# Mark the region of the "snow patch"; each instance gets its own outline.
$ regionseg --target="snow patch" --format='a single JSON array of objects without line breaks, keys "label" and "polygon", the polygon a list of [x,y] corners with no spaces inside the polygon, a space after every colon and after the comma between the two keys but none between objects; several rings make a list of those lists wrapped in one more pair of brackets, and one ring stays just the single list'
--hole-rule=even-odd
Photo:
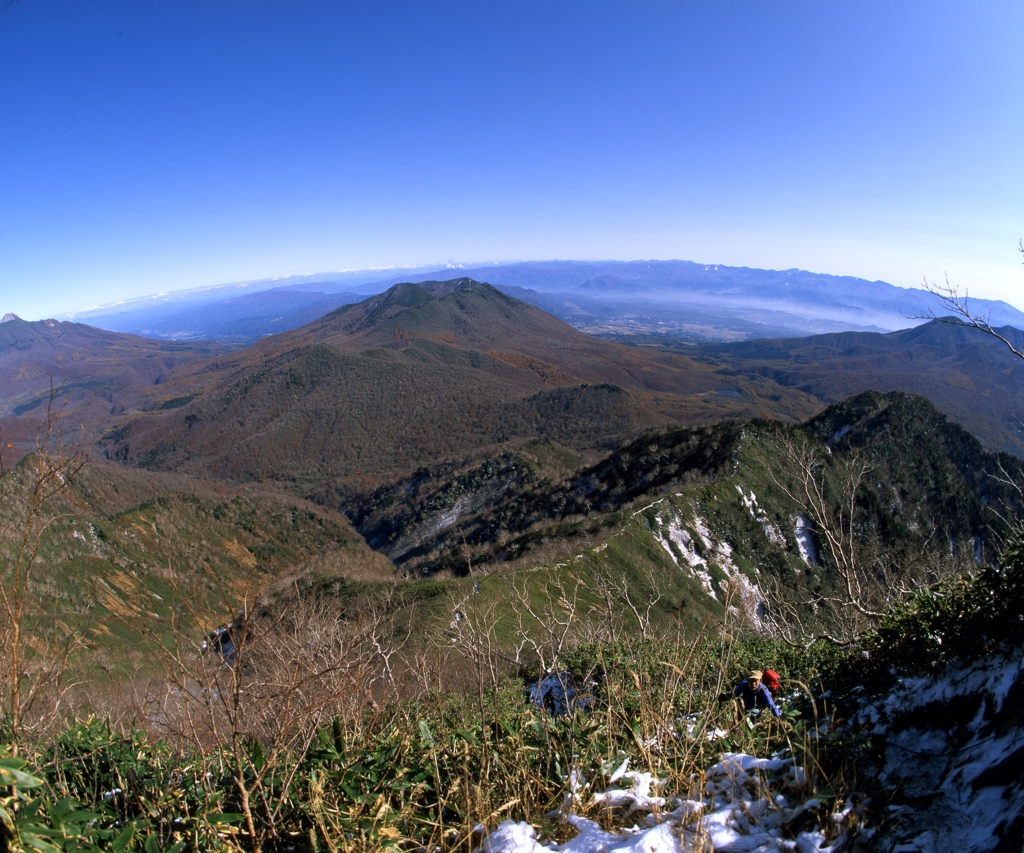
[{"label": "snow patch", "polygon": [[693,521],[694,527],[706,549],[710,550],[713,549],[713,544],[710,537],[711,537],[710,531],[706,524],[700,516],[695,516]]},{"label": "snow patch", "polygon": [[677,552],[688,565],[692,575],[698,579],[708,594],[713,598],[717,599],[712,582],[711,576],[707,570],[707,562],[698,551],[694,540],[678,518],[673,518],[666,526],[659,516],[656,520],[660,528],[654,530],[655,537],[676,565],[680,565],[679,558]]},{"label": "snow patch", "polygon": [[893,850],[915,851],[1011,849],[1012,839],[1024,823],[1024,793],[1021,755],[1024,750],[1024,733],[1019,708],[1024,694],[1024,651],[990,656],[968,666],[950,665],[941,673],[901,679],[895,688],[878,702],[865,702],[850,723],[870,733],[882,748],[878,778],[892,790]]},{"label": "snow patch", "polygon": [[764,611],[765,598],[759,587],[742,572],[732,559],[732,547],[726,541],[715,539],[705,520],[695,512],[688,524],[679,515],[671,516],[667,521],[660,515],[654,517],[652,525],[652,533],[677,566],[683,567],[680,560],[684,561],[692,576],[698,579],[708,594],[719,601],[719,595],[715,590],[710,570],[712,564],[723,572],[728,580],[725,602],[733,612],[739,613],[758,629],[762,628],[761,616]]},{"label": "snow patch", "polygon": [[437,517],[431,529],[431,535],[437,535],[446,528],[456,523],[462,510],[464,503],[464,499],[460,497],[452,507]]},{"label": "snow patch", "polygon": [[[708,850],[708,842],[714,850],[813,853],[832,853],[844,848],[853,827],[861,821],[863,804],[848,803],[833,819],[835,837],[828,843],[824,834],[816,829],[790,835],[783,830],[809,812],[815,814],[822,806],[815,797],[793,804],[783,791],[793,792],[792,783],[801,776],[792,759],[777,755],[765,760],[741,753],[726,753],[704,775],[693,780],[700,786],[690,793],[697,799],[677,798],[666,806],[666,799],[651,792],[665,783],[648,773],[627,771],[628,757],[609,778],[611,786],[624,779],[632,785],[615,787],[594,795],[592,805],[602,806],[614,820],[631,819],[640,811],[648,814],[633,825],[607,830],[594,821],[569,811],[552,812],[575,830],[577,836],[562,844],[540,842],[535,828],[525,822],[505,821],[488,834],[481,824],[475,831],[484,836],[476,853],[541,853],[548,850],[564,853],[675,853]],[[581,801],[577,793],[585,789],[577,772],[566,780],[573,785],[573,795],[565,797],[567,805]]]},{"label": "snow patch", "polygon": [[744,491],[743,487],[737,484],[736,488],[744,505],[753,519],[760,524],[766,536],[772,544],[782,548],[786,547],[786,541],[785,537],[779,528],[771,523],[765,511],[759,507],[755,493],[751,490],[748,496]]},{"label": "snow patch", "polygon": [[799,515],[795,520],[795,537],[800,556],[807,566],[817,565],[818,561],[817,551],[812,532],[813,527],[809,519],[804,515]]},{"label": "snow patch", "polygon": [[627,771],[620,778],[632,783],[629,787],[613,788],[601,793],[596,794],[593,799],[595,804],[603,804],[609,807],[618,807],[625,808],[629,812],[640,810],[645,811],[651,811],[662,808],[666,804],[665,798],[652,794],[652,789],[660,787],[666,783],[667,779],[659,780],[654,778],[650,773],[633,771]]},{"label": "snow patch", "polygon": [[742,615],[755,629],[760,630],[764,628],[761,618],[765,611],[765,598],[759,587],[737,568],[733,566],[734,571],[729,577],[735,602],[732,607],[734,611]]},{"label": "snow patch", "polygon": [[981,565],[983,558],[983,545],[981,537],[972,537],[971,542],[974,562],[976,566]]}]

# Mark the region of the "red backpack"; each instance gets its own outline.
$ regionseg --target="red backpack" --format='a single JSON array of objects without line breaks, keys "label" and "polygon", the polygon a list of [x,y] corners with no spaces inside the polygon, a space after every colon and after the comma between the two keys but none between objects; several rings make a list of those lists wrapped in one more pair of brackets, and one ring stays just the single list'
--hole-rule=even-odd
[{"label": "red backpack", "polygon": [[778,673],[770,669],[764,671],[762,675],[762,683],[766,686],[773,697],[774,697],[780,688],[780,677]]}]

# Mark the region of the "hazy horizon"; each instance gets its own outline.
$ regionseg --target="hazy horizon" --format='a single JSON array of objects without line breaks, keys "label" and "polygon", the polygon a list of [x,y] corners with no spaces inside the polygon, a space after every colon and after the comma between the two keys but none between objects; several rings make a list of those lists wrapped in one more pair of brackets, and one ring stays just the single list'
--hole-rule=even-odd
[{"label": "hazy horizon", "polygon": [[[112,312],[122,306],[130,306],[147,302],[212,292],[223,292],[224,298],[230,298],[233,290],[241,295],[297,285],[306,280],[312,289],[319,280],[325,282],[346,277],[352,277],[352,287],[356,288],[387,281],[406,272],[413,275],[434,271],[455,279],[464,270],[477,270],[482,267],[499,267],[515,264],[544,264],[549,263],[592,264],[666,263],[671,262],[694,263],[700,265],[729,267],[733,266],[716,262],[677,258],[613,259],[562,259],[547,258],[532,260],[481,261],[375,267],[359,269],[332,270],[241,281],[230,281],[174,290],[165,290],[128,297],[114,302],[80,306],[38,317],[25,317],[18,314],[21,319],[36,321],[43,319],[74,320],[96,312]],[[824,271],[789,268],[818,275],[843,275]],[[7,310],[0,310],[0,314],[5,314]],[[782,273],[790,270],[775,270]]]},{"label": "hazy horizon", "polygon": [[750,0],[726,6],[594,3],[447,4],[444,8],[402,0],[378,4],[185,3],[163,6],[116,1],[99,6],[14,2],[0,6],[0,113],[10,129],[0,167],[0,310],[32,319],[155,294],[333,270],[435,266],[430,259],[691,258],[734,267],[810,270],[915,288],[926,278],[1024,309],[1018,240],[1024,235],[1024,172],[1019,163],[1024,87],[1024,6],[1000,3],[913,5],[870,2],[847,8],[803,2],[775,8]]}]

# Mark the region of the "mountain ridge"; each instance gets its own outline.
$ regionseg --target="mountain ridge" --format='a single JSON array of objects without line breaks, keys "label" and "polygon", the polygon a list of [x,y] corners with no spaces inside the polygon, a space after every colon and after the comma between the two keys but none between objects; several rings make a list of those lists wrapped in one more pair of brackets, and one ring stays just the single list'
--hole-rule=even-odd
[{"label": "mountain ridge", "polygon": [[176,370],[227,352],[228,348],[216,342],[174,343],[107,331],[83,324],[52,320],[30,321],[15,318],[0,325],[0,425],[6,440],[24,451],[33,447],[40,420],[49,409],[51,416],[60,416],[67,438],[90,445],[119,413],[168,402],[174,395],[165,383]]},{"label": "mountain ridge", "polygon": [[[513,294],[588,332],[610,323],[625,331],[641,314],[647,327],[657,329],[659,322],[702,339],[731,340],[860,329],[883,331],[911,326],[942,309],[936,298],[922,289],[898,287],[884,282],[798,270],[771,270],[673,260],[665,261],[562,261],[520,262],[423,269],[387,276],[357,273],[303,277],[299,284],[277,280],[204,290],[192,296],[168,294],[115,313],[87,312],[90,321],[110,329],[167,338],[218,338],[236,345],[309,322],[313,304],[326,311],[341,298],[353,303],[398,283],[430,281],[461,275],[489,282],[500,288],[523,288]],[[1009,324],[1024,329],[1024,313],[1002,301],[972,300],[978,312],[989,317],[995,325]],[[263,303],[299,294],[307,308],[267,316]],[[239,288],[263,287],[259,292],[235,299],[222,298]],[[256,299],[271,290],[277,296]]]},{"label": "mountain ridge", "polygon": [[398,459],[411,467],[544,435],[584,451],[612,445],[635,431],[687,417],[708,420],[754,413],[807,417],[817,406],[801,391],[780,392],[759,382],[731,380],[681,354],[648,352],[593,338],[485,284],[465,279],[426,285],[404,283],[354,306],[345,306],[299,330],[269,337],[247,350],[230,353],[208,364],[200,377],[204,390],[179,409],[138,414],[107,434],[102,445],[111,458],[159,467],[212,465],[221,477],[234,468],[238,476],[392,476]]},{"label": "mountain ridge", "polygon": [[[884,392],[904,391],[923,395],[982,439],[987,446],[1024,456],[1024,440],[1017,415],[1024,410],[1024,365],[1002,343],[962,323],[937,321],[887,334],[848,332],[810,337],[682,347],[683,351],[726,370],[756,374],[784,386],[801,388],[827,404],[869,390]],[[1024,333],[1010,326],[998,330],[1020,350],[1024,349]]]},{"label": "mountain ridge", "polygon": [[[597,544],[645,507],[648,533],[671,555],[705,535],[729,545],[725,550],[702,546],[687,559],[692,568],[697,556],[734,574],[740,567],[755,586],[763,582],[755,568],[800,587],[806,574],[797,520],[804,511],[780,490],[779,478],[802,475],[790,449],[807,446],[828,500],[840,500],[845,459],[867,461],[870,471],[857,496],[859,545],[910,556],[920,549],[942,551],[976,547],[991,559],[998,551],[1004,530],[1000,516],[1020,513],[1020,496],[999,478],[1024,476],[1024,464],[1018,458],[986,452],[979,441],[920,396],[868,392],[837,403],[802,424],[787,426],[771,421],[725,421],[705,426],[676,426],[650,431],[568,471],[543,459],[557,448],[534,444],[501,454],[474,467],[434,466],[357,498],[331,491],[329,482],[312,494],[317,501],[344,510],[360,533],[405,571],[414,575],[464,570],[467,547],[477,571],[500,571],[560,559],[567,553]],[[820,532],[809,528],[807,535],[816,539]]]},{"label": "mountain ridge", "polygon": [[[246,374],[294,361],[291,388],[307,387],[297,377],[319,375],[312,344],[329,347],[321,355],[341,369],[334,352],[347,354],[346,370],[359,388],[358,374],[417,372],[427,384],[437,381],[438,400],[463,380],[453,375],[441,382],[441,373],[454,370],[499,407],[531,397],[544,389],[615,384],[633,396],[635,429],[676,421],[708,421],[723,417],[776,417],[802,421],[821,406],[865,390],[905,390],[924,394],[980,436],[987,446],[1024,454],[1013,413],[1024,405],[1019,364],[998,343],[972,330],[935,322],[885,336],[855,332],[724,345],[681,341],[667,334],[600,340],[496,289],[463,277],[442,282],[405,283],[354,305],[342,306],[302,328],[271,335],[246,350],[199,342],[161,342],[103,332],[81,324],[11,321],[0,326],[0,426],[17,447],[30,448],[54,376],[58,407],[68,427],[86,426],[81,437],[86,443],[149,413],[188,415],[184,407],[227,383],[243,381]],[[554,398],[549,395],[508,416],[513,430],[495,430],[485,424],[499,416],[480,408],[476,427],[501,442],[503,434],[523,436],[526,422],[549,410]],[[565,405],[590,407],[597,398],[613,401],[604,391],[563,394]],[[41,348],[33,358],[16,347],[34,339]],[[474,409],[477,403],[461,396],[458,408]],[[61,351],[38,341],[65,341]],[[1007,332],[1020,345],[1020,332]],[[115,452],[106,439],[103,452]]]}]

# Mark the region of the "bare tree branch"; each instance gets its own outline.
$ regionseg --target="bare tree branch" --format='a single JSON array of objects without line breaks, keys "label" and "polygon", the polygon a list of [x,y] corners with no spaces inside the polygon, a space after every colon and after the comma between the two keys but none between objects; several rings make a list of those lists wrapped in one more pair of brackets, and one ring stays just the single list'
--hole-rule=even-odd
[{"label": "bare tree branch", "polygon": [[[64,685],[67,660],[80,638],[77,632],[69,627],[59,637],[56,613],[48,615],[53,619],[53,631],[29,631],[31,620],[48,617],[32,599],[33,568],[37,561],[43,536],[62,516],[54,507],[53,500],[68,488],[85,464],[86,458],[79,448],[66,446],[61,430],[63,410],[54,407],[59,391],[52,382],[46,412],[37,432],[35,453],[25,457],[14,469],[6,466],[4,456],[13,446],[0,442],[0,603],[0,687],[4,708],[9,717],[16,746],[26,727],[40,727],[44,716],[52,718],[57,714]],[[48,714],[42,715],[39,703],[47,694],[50,699]]]},{"label": "bare tree branch", "polygon": [[[931,310],[927,315],[910,315],[907,319],[925,319],[975,328],[1000,341],[1018,358],[1024,359],[1024,352],[1016,348],[1013,343],[991,326],[991,312],[986,316],[974,313],[970,308],[968,292],[966,288],[961,296],[958,288],[950,283],[947,274],[944,285],[936,284],[924,279],[923,284],[925,290],[937,297],[942,307],[950,315],[940,316]],[[1024,257],[1024,240],[1020,240],[1018,250]]]}]

